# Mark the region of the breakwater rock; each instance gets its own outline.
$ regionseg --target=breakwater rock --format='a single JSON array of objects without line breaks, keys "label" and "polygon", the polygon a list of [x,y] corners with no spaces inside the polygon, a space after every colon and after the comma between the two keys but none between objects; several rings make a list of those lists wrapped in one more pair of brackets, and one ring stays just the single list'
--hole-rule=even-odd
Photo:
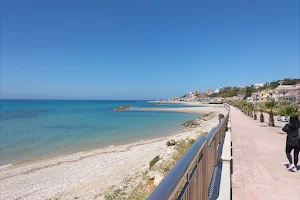
[{"label": "breakwater rock", "polygon": [[114,108],[113,111],[124,111],[129,109],[130,108],[132,107],[130,106],[120,106],[122,107]]},{"label": "breakwater rock", "polygon": [[199,118],[198,118],[184,122],[182,125],[186,127],[191,128],[199,127],[203,121],[207,121],[211,119],[215,116],[216,116],[216,113],[212,112],[212,113],[207,114]]},{"label": "breakwater rock", "polygon": [[182,124],[186,127],[188,127],[192,128],[197,127],[201,125],[201,119],[199,118],[195,118],[197,119],[187,121]]}]

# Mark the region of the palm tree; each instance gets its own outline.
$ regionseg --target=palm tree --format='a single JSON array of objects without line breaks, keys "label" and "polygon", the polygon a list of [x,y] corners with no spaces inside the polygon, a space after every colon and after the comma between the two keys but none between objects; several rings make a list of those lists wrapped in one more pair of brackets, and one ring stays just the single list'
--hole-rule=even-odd
[{"label": "palm tree", "polygon": [[251,117],[253,117],[254,107],[255,106],[251,103],[248,103],[248,107],[247,105],[248,109],[249,115]]},{"label": "palm tree", "polygon": [[240,104],[240,108],[243,113],[247,114],[248,113],[247,108],[247,102],[243,101],[241,101]]},{"label": "palm tree", "polygon": [[298,106],[296,105],[290,104],[286,104],[282,106],[280,106],[279,114],[282,116],[289,117],[292,115],[295,115],[296,114],[298,110]]},{"label": "palm tree", "polygon": [[260,122],[262,122],[263,124],[264,120],[264,114],[263,116],[264,108],[264,107],[261,103],[257,108],[258,111],[259,109],[260,113]]},{"label": "palm tree", "polygon": [[247,116],[251,116],[251,108],[249,107],[251,107],[250,103],[246,102],[244,102],[244,106],[243,104],[245,112]]},{"label": "palm tree", "polygon": [[257,113],[256,115],[257,110],[258,110],[256,106],[255,105],[253,109],[254,115],[254,120],[257,120]]},{"label": "palm tree", "polygon": [[265,108],[268,109],[269,118],[269,122],[268,125],[271,126],[275,126],[274,119],[274,115],[273,110],[276,108],[277,102],[273,101],[268,101],[264,103]]},{"label": "palm tree", "polygon": [[263,124],[264,120],[264,116],[262,111],[261,110],[260,118],[260,122],[262,122]]}]

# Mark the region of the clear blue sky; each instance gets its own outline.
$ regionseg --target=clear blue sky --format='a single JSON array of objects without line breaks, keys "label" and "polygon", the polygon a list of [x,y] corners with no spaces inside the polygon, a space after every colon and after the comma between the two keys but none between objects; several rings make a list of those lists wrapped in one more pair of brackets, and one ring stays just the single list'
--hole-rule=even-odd
[{"label": "clear blue sky", "polygon": [[295,78],[300,76],[300,60],[299,21],[300,4],[298,0],[280,0],[192,1],[130,0],[90,1],[62,0],[40,1],[9,0],[1,2],[1,92],[1,98],[50,98],[73,99],[155,99],[181,95],[191,91],[234,85],[246,85],[258,82],[265,82],[288,77]]}]

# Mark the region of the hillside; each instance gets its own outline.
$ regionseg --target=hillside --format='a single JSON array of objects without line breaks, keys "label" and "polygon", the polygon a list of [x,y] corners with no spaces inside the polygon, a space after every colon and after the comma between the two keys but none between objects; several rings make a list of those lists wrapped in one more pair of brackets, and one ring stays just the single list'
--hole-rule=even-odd
[{"label": "hillside", "polygon": [[255,92],[259,92],[266,89],[274,89],[281,84],[282,85],[289,85],[300,84],[300,79],[294,79],[284,78],[286,79],[270,82],[265,84],[261,87],[257,88],[254,87],[254,85],[243,87],[225,87],[221,89],[220,89],[219,93],[215,93],[208,96],[211,97],[221,97],[225,98],[226,97],[241,96],[245,96],[244,98],[251,96],[251,94]]}]

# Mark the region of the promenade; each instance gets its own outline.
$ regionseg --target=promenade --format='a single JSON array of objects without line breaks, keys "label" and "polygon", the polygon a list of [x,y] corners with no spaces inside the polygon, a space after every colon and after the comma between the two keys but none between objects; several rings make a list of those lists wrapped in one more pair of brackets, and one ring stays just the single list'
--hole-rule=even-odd
[{"label": "promenade", "polygon": [[[275,121],[276,127],[267,127],[268,115],[265,115],[265,123],[259,123],[259,113],[258,116],[258,120],[254,120],[232,106],[231,110],[232,142],[233,169],[232,180],[232,199],[253,200],[263,199],[264,200],[281,200],[300,199],[300,170],[294,173],[287,170],[286,165],[288,161],[285,154],[285,145],[286,135],[281,129],[286,123]],[[298,170],[299,168],[300,163],[298,163]]]}]

